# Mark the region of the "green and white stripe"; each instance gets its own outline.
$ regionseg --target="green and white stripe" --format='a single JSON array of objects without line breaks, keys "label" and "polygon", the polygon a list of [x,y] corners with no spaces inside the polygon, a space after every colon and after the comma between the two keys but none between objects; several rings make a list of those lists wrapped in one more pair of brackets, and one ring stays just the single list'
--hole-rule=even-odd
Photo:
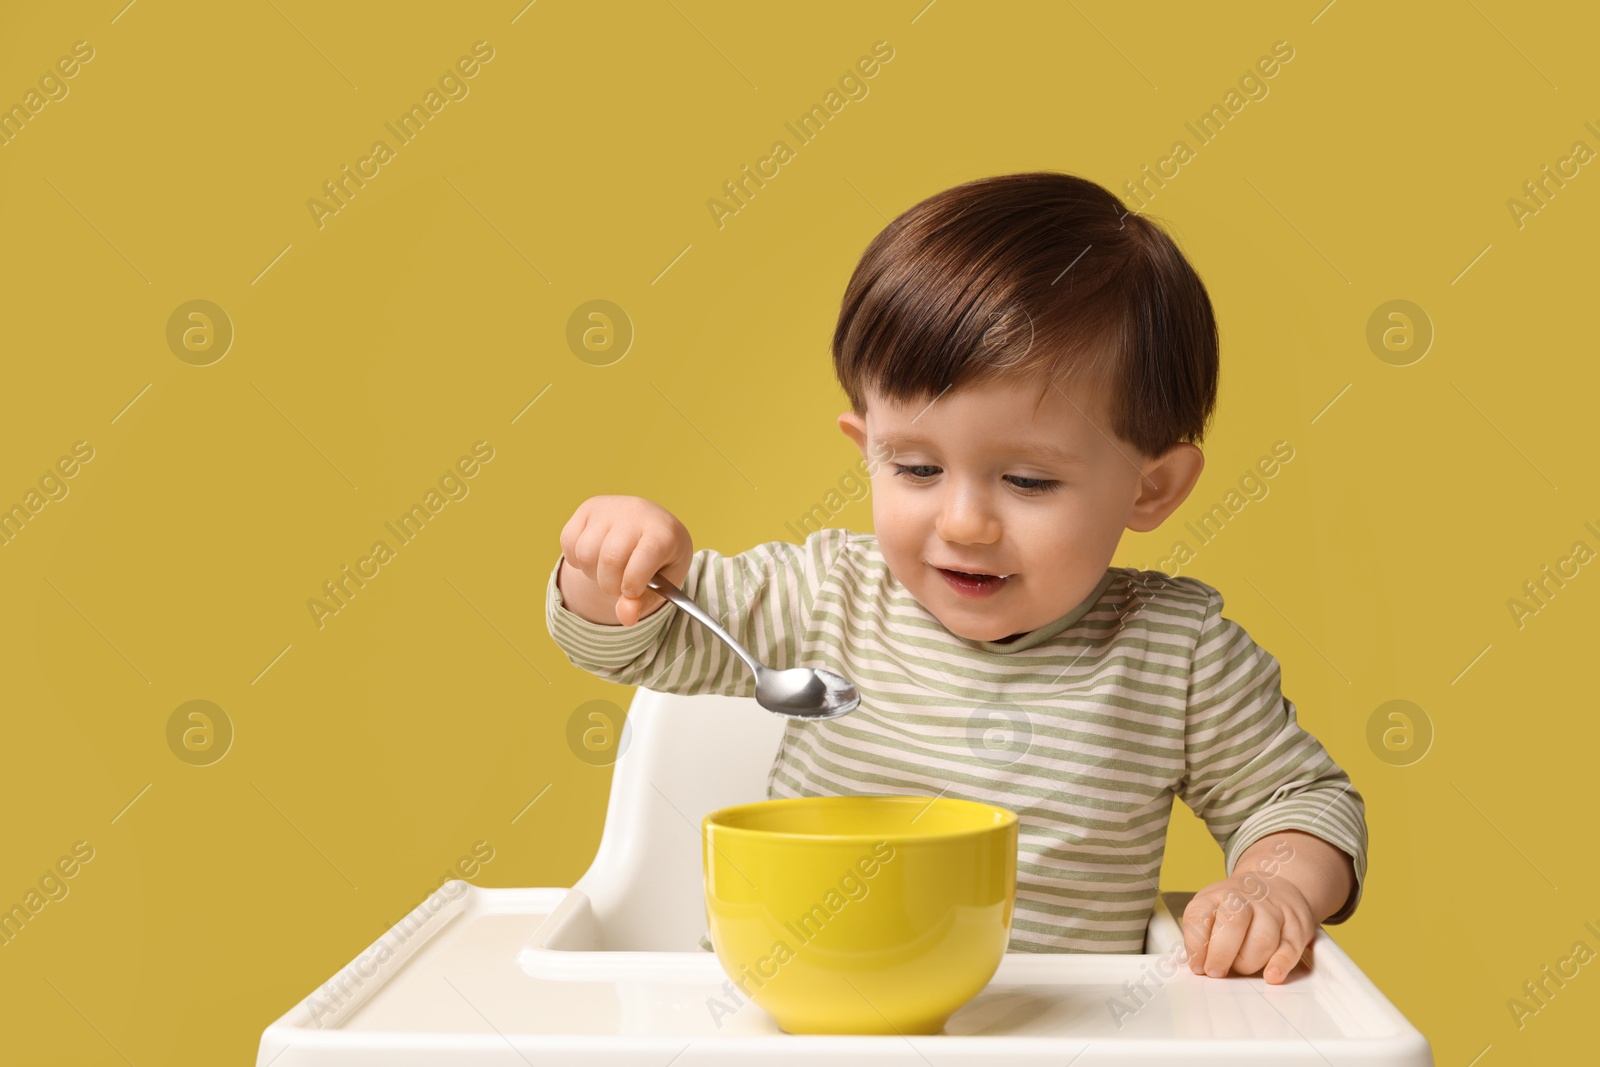
[{"label": "green and white stripe", "polygon": [[[774,541],[728,558],[711,549],[697,550],[682,588],[769,667],[822,666],[848,677],[863,694],[860,708],[836,721],[788,723],[767,783],[770,797],[880,793],[951,796],[1005,806],[1020,815],[1018,885],[1010,951],[1140,952],[1153,906],[1174,793],[1201,817],[1223,850],[1229,873],[1245,848],[1267,833],[1293,828],[1318,835],[1353,856],[1358,887],[1330,924],[1347,920],[1359,902],[1366,867],[1367,833],[1363,798],[1317,740],[1299,726],[1294,704],[1281,695],[1279,663],[1222,613],[1222,595],[1197,579],[1113,566],[1083,603],[1050,624],[1007,643],[968,640],[949,632],[890,573],[873,534],[826,528],[799,545]],[[606,680],[670,693],[754,696],[754,678],[729,648],[669,602],[632,628],[591,623],[567,610],[556,587],[559,559],[547,585],[546,619],[551,636],[573,664]]]}]

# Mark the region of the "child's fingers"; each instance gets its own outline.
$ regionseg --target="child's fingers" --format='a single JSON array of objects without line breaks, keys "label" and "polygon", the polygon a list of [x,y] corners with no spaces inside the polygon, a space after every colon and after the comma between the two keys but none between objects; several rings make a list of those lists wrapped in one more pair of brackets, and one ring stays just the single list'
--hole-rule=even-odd
[{"label": "child's fingers", "polygon": [[647,528],[640,536],[620,579],[620,597],[615,608],[619,621],[626,625],[633,625],[648,611],[665,601],[665,597],[648,587],[647,582],[660,571],[671,551],[671,533]]},{"label": "child's fingers", "polygon": [[570,560],[574,557],[577,548],[578,540],[588,522],[589,515],[587,509],[580,508],[569,519],[562,529],[559,539],[562,554]]},{"label": "child's fingers", "polygon": [[601,519],[586,520],[580,532],[575,535],[573,549],[568,555],[573,565],[592,580],[596,579],[598,558],[610,528],[609,523]]},{"label": "child's fingers", "polygon": [[648,588],[647,583],[661,568],[671,550],[671,533],[654,527],[646,530],[640,537],[624,570],[621,581],[620,590],[622,596],[652,603],[659,595]]},{"label": "child's fingers", "polygon": [[1284,919],[1275,909],[1255,907],[1246,936],[1234,960],[1232,971],[1244,975],[1253,975],[1261,972],[1264,966],[1269,965],[1275,953],[1290,936],[1291,932]]},{"label": "child's fingers", "polygon": [[1208,941],[1204,970],[1207,975],[1218,978],[1227,976],[1252,921],[1253,908],[1246,906],[1236,909],[1221,909],[1213,923],[1210,937]]},{"label": "child's fingers", "polygon": [[1280,945],[1267,964],[1264,971],[1264,978],[1270,984],[1278,984],[1286,980],[1295,965],[1303,960],[1309,969],[1311,965],[1312,942],[1297,931],[1287,929]]},{"label": "child's fingers", "polygon": [[597,584],[604,593],[620,595],[624,569],[634,554],[639,535],[636,528],[625,526],[614,526],[608,532],[598,553],[595,578]]},{"label": "child's fingers", "polygon": [[1181,923],[1186,951],[1191,969],[1196,974],[1202,973],[1207,950],[1207,945],[1216,912],[1217,903],[1214,897],[1197,895],[1186,908]]}]

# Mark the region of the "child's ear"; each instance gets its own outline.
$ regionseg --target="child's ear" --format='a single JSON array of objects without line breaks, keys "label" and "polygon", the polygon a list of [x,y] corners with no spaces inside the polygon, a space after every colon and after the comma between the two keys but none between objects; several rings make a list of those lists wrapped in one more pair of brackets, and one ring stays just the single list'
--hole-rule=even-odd
[{"label": "child's ear", "polygon": [[1204,455],[1198,447],[1189,443],[1178,443],[1158,457],[1145,461],[1138,485],[1138,494],[1130,511],[1127,527],[1137,532],[1149,532],[1160,526],[1186,499],[1196,484],[1204,466]]},{"label": "child's ear", "polygon": [[865,459],[867,455],[867,429],[864,417],[852,411],[840,415],[837,420],[842,431],[854,442]]}]

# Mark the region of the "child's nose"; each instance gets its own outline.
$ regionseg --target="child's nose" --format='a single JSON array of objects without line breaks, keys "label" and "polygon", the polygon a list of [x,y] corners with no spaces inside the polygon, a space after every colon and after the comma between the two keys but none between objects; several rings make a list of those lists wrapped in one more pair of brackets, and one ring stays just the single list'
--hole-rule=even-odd
[{"label": "child's nose", "polygon": [[980,492],[957,490],[947,495],[937,522],[937,530],[942,539],[950,543],[971,544],[988,544],[998,540],[1000,532],[998,517]]}]

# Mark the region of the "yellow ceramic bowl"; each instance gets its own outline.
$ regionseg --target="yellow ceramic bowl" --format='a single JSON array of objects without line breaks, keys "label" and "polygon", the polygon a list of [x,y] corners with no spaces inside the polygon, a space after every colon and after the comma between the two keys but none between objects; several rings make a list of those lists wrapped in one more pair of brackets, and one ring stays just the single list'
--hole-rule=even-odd
[{"label": "yellow ceramic bowl", "polygon": [[949,1016],[984,988],[1000,964],[1009,940],[1015,897],[1018,817],[1004,808],[953,798],[872,795],[777,799],[720,809],[706,816],[701,826],[709,935],[722,967],[740,991],[772,1015],[784,1031],[796,1034],[928,1034],[940,1032]]}]

